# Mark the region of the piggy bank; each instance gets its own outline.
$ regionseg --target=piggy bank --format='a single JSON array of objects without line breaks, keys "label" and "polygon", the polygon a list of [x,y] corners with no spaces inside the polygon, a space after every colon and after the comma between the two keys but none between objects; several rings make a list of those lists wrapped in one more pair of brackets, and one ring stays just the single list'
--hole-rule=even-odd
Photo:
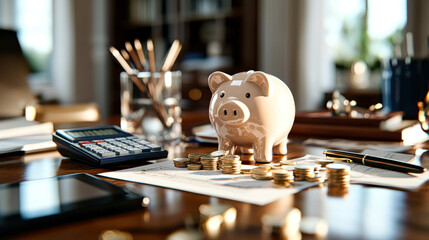
[{"label": "piggy bank", "polygon": [[209,77],[208,82],[212,95],[209,107],[209,118],[218,136],[219,150],[224,150],[233,155],[238,146],[243,154],[254,154],[255,161],[260,162],[272,162],[273,154],[287,154],[287,147],[288,135],[292,127],[295,116],[295,106],[292,94],[284,82],[274,76],[258,71],[240,72],[232,76],[221,72],[214,72]]}]

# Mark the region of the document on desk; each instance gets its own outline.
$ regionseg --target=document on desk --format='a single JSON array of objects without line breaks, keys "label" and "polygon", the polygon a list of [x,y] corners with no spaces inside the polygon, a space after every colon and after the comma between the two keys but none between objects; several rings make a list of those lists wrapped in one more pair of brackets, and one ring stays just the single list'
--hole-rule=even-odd
[{"label": "document on desk", "polygon": [[[307,182],[295,182],[291,188],[276,188],[271,181],[259,181],[254,179],[248,174],[240,174],[236,175],[226,174],[222,174],[221,170],[207,171],[206,170],[192,171],[185,168],[176,168],[171,160],[166,160],[149,165],[128,169],[98,174],[100,176],[153,185],[180,190],[200,194],[243,202],[258,205],[265,205],[310,187],[317,185],[317,183]],[[250,168],[253,166],[247,165],[243,165],[244,168]]]},{"label": "document on desk", "polygon": [[[390,187],[407,190],[415,190],[429,179],[429,171],[424,171],[426,172],[418,174],[410,173],[405,173],[366,166],[354,163],[351,163],[341,162],[351,167],[351,171],[350,175],[351,183]],[[361,153],[373,156],[390,158],[393,159],[411,163],[414,159],[414,155],[379,151],[375,150],[365,150]],[[313,163],[319,159],[325,159],[325,157],[307,155],[293,161]]]}]

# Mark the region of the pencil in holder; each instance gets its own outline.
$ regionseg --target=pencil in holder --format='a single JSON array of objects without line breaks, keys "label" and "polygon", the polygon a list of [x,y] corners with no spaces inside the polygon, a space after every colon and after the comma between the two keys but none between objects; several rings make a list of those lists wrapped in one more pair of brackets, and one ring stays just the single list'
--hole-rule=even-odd
[{"label": "pencil in holder", "polygon": [[121,128],[126,131],[141,136],[150,141],[161,142],[175,140],[180,138],[182,133],[181,124],[181,109],[180,105],[181,95],[181,71],[168,71],[166,72],[136,72],[136,75],[123,72],[120,75],[121,89]]}]

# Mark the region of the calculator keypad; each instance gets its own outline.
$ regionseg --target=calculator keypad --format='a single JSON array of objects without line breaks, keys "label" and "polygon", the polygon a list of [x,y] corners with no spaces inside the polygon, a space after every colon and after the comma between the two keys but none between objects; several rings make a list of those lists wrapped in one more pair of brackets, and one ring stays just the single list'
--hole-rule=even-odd
[{"label": "calculator keypad", "polygon": [[103,158],[110,157],[127,155],[132,154],[136,154],[144,152],[159,151],[163,148],[153,143],[146,141],[135,136],[129,137],[112,138],[101,140],[85,141],[77,142],[80,146],[88,151],[92,152]]}]

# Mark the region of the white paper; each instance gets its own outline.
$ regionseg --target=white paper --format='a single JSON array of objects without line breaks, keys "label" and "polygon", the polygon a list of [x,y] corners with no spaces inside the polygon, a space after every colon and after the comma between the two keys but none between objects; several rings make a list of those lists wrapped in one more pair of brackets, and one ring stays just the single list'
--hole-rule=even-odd
[{"label": "white paper", "polygon": [[403,152],[408,150],[412,148],[412,146],[405,146],[399,142],[383,142],[377,141],[379,142],[358,141],[354,140],[336,139],[328,139],[330,140],[323,139],[319,139],[309,138],[302,143],[309,145],[313,145],[336,149],[349,150],[361,151],[366,149],[370,149],[387,152]]},{"label": "white paper", "polygon": [[[354,163],[340,162],[351,167],[350,179],[352,184],[366,184],[380,186],[390,187],[408,190],[415,190],[429,179],[429,171],[420,174],[414,173],[405,173],[366,166]],[[366,150],[361,153],[381,157],[386,157],[407,162],[412,162],[414,155],[378,151],[374,150]],[[325,157],[307,155],[303,157],[295,160],[295,161],[313,163],[319,159],[325,159]],[[326,172],[322,172],[322,174],[326,174]]]},{"label": "white paper", "polygon": [[[312,186],[317,185],[317,183],[307,182],[294,182],[292,188],[275,188],[272,181],[259,181],[254,179],[248,174],[239,174],[235,175],[227,174],[222,174],[220,170],[210,171],[205,170],[193,171],[182,168],[176,168],[171,160],[167,160],[159,163],[128,169],[103,173],[97,175],[123,180],[154,185],[169,188],[206,195],[259,205],[265,205],[287,196],[298,192]],[[252,167],[243,165],[243,169]]]},{"label": "white paper", "polygon": [[[292,188],[275,188],[272,181],[259,181],[252,178],[247,174],[240,174],[236,175],[222,174],[220,170],[210,171],[203,170],[195,171],[188,170],[184,168],[176,168],[171,160],[167,160],[148,165],[127,169],[97,174],[100,176],[147,184],[169,188],[211,196],[259,205],[264,205],[318,184],[309,182],[294,182]],[[366,184],[398,188],[408,190],[414,190],[420,186],[429,179],[429,172],[425,172],[421,174],[410,174],[376,168],[351,163],[341,162],[351,167],[351,184]],[[365,154],[388,157],[395,159],[410,162],[414,157],[413,155],[381,152],[370,150],[362,152]],[[326,159],[325,157],[306,155],[304,157],[292,160],[298,163],[314,163],[319,159]],[[242,168],[247,169],[254,167],[249,165],[243,165]],[[321,175],[326,175],[326,171],[321,171]]]}]

